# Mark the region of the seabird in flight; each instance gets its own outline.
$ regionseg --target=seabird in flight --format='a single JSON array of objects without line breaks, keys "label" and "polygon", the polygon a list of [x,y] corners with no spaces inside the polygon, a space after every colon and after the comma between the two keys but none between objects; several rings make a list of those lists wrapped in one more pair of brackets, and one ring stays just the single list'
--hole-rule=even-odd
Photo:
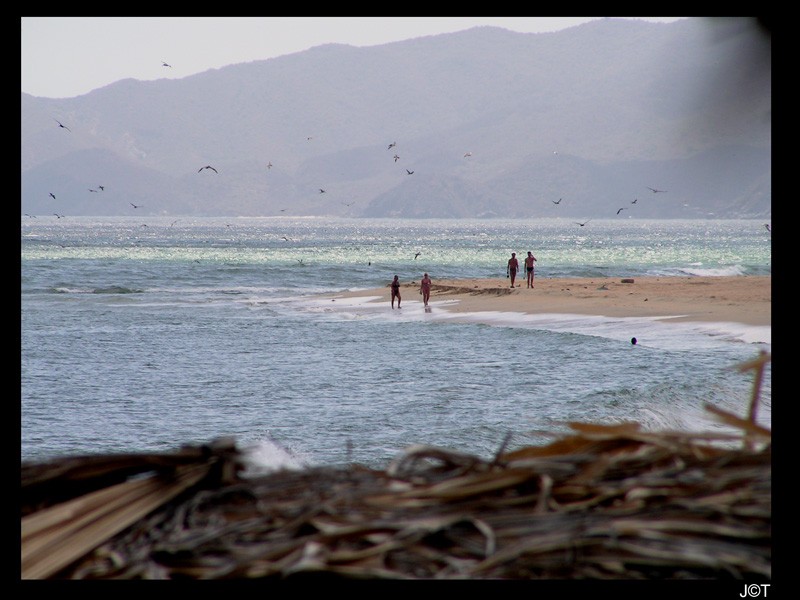
[{"label": "seabird in flight", "polygon": [[577,224],[582,227],[586,225],[590,220],[588,220],[583,223],[575,222],[575,224]]},{"label": "seabird in flight", "polygon": [[58,213],[54,213],[55,216],[60,219],[61,218],[65,215],[59,215]]},{"label": "seabird in flight", "polygon": [[210,169],[214,171],[216,173],[218,173],[218,171],[213,167],[209,165],[205,165],[207,166],[201,167],[198,171],[198,173],[205,169]]},{"label": "seabird in flight", "polygon": [[406,170],[408,175],[410,175],[414,173],[415,172],[407,169]]},{"label": "seabird in flight", "polygon": [[59,127],[66,129],[68,130],[66,131],[71,131],[68,127],[64,125],[59,121],[57,119],[53,119],[58,123]]},{"label": "seabird in flight", "polygon": [[97,187],[102,191],[104,190],[104,186],[100,185]]},{"label": "seabird in flight", "polygon": [[132,203],[130,203],[133,208],[135,209],[140,207],[142,205],[136,205]]},{"label": "seabird in flight", "polygon": [[162,66],[167,67],[173,68],[171,67],[173,66],[163,61],[162,62]]},{"label": "seabird in flight", "polygon": [[768,224],[764,224],[764,225],[767,230],[767,231],[771,233],[771,226]]},{"label": "seabird in flight", "polygon": [[396,146],[396,142],[391,142],[393,143],[390,143],[387,149],[387,150],[392,148]]},{"label": "seabird in flight", "polygon": [[400,157],[396,154],[395,153],[393,157],[395,162],[397,162],[397,161]]},{"label": "seabird in flight", "polygon": [[638,198],[634,199],[631,203],[632,204],[636,204],[638,202]]},{"label": "seabird in flight", "polygon": [[619,215],[621,211],[625,210],[624,206],[623,208],[620,208],[617,212],[616,214]]},{"label": "seabird in flight", "polygon": [[319,188],[319,191],[322,195],[322,193],[326,193],[326,190],[325,190],[321,188]]},{"label": "seabird in flight", "polygon": [[472,156],[472,153],[468,151],[464,155],[464,157],[468,157]]},{"label": "seabird in flight", "polygon": [[559,198],[559,200],[557,201],[552,201],[552,200],[550,201],[557,205],[561,203],[562,199],[563,198]]},{"label": "seabird in flight", "polygon": [[414,257],[415,261],[417,259],[420,254],[421,256],[421,252],[417,252]]},{"label": "seabird in flight", "polygon": [[649,189],[654,193],[664,193],[667,191],[663,190],[662,190],[651,188],[647,186],[646,185],[647,189]]},{"label": "seabird in flight", "polygon": [[54,199],[56,199],[56,197],[53,193],[49,193],[49,196],[53,198]]}]

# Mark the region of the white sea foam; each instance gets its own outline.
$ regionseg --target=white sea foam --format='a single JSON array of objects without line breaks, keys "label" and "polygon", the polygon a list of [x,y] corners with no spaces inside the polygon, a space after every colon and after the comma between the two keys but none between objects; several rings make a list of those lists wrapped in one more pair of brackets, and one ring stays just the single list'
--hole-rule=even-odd
[{"label": "white sea foam", "polygon": [[307,465],[307,461],[300,456],[267,439],[244,449],[242,453],[245,466],[244,476],[256,476],[283,469],[302,469]]},{"label": "white sea foam", "polygon": [[304,300],[305,309],[316,312],[321,310],[337,313],[347,318],[380,317],[402,318],[407,320],[426,319],[479,323],[505,327],[522,327],[597,336],[615,340],[629,342],[633,337],[637,338],[637,344],[665,349],[698,348],[698,344],[711,346],[717,343],[741,342],[745,343],[771,345],[771,326],[755,326],[731,322],[672,321],[684,315],[670,315],[647,317],[614,317],[561,313],[542,313],[534,314],[498,311],[455,312],[447,309],[458,303],[457,299],[430,302],[427,310],[420,300],[403,300],[403,309],[386,312],[388,302],[376,302],[380,296],[359,296]]},{"label": "white sea foam", "polygon": [[719,268],[704,268],[700,265],[689,265],[691,266],[681,268],[681,271],[694,276],[710,277],[725,276],[741,276],[745,274],[745,269],[740,265],[735,265]]}]

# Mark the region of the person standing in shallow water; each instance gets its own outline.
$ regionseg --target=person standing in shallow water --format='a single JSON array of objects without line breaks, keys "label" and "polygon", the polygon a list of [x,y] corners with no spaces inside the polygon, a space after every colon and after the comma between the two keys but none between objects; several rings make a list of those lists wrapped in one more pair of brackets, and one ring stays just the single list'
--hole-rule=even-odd
[{"label": "person standing in shallow water", "polygon": [[392,309],[394,309],[395,298],[397,301],[397,308],[400,308],[401,297],[400,290],[400,284],[399,280],[398,275],[395,275],[393,280],[391,284],[391,301]]},{"label": "person standing in shallow water", "polygon": [[527,276],[527,288],[534,288],[534,264],[537,259],[532,255],[531,251],[528,251],[527,256],[525,260],[525,264]]},{"label": "person standing in shallow water", "polygon": [[420,286],[420,291],[423,297],[424,306],[428,306],[429,297],[430,297],[431,286],[432,282],[428,274],[429,273],[424,273]]},{"label": "person standing in shallow water", "polygon": [[519,268],[519,263],[515,253],[512,252],[511,258],[509,260],[507,264],[507,277],[510,277],[510,287],[515,287],[514,283],[515,283],[516,274]]}]

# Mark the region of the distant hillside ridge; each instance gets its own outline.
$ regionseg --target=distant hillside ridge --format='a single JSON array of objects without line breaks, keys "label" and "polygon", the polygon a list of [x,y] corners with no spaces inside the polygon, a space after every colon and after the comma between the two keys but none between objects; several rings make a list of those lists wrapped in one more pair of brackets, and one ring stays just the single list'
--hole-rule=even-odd
[{"label": "distant hillside ridge", "polygon": [[552,33],[524,34],[490,26],[362,48],[332,43],[290,55],[228,66],[179,79],[148,81],[124,79],[75,98],[51,99],[22,94],[21,162],[22,166],[21,213],[79,215],[161,215],[232,216],[311,215],[418,218],[534,217],[623,218],[768,218],[771,214],[771,75],[770,38],[752,17],[682,19],[668,24],[608,18]]}]

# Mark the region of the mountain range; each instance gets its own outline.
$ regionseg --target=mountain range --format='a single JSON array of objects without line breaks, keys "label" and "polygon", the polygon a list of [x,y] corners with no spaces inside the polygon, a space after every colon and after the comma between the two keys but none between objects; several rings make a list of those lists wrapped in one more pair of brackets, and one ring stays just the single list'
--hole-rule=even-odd
[{"label": "mountain range", "polygon": [[381,218],[529,218],[562,216],[572,218],[769,218],[771,214],[771,39],[752,17],[685,18],[668,24],[609,18],[550,33],[518,33],[493,26],[361,48],[333,43],[280,57],[232,65],[183,78],[148,81],[125,79],[77,97],[54,99],[21,94],[22,214],[216,216],[324,215]]}]

